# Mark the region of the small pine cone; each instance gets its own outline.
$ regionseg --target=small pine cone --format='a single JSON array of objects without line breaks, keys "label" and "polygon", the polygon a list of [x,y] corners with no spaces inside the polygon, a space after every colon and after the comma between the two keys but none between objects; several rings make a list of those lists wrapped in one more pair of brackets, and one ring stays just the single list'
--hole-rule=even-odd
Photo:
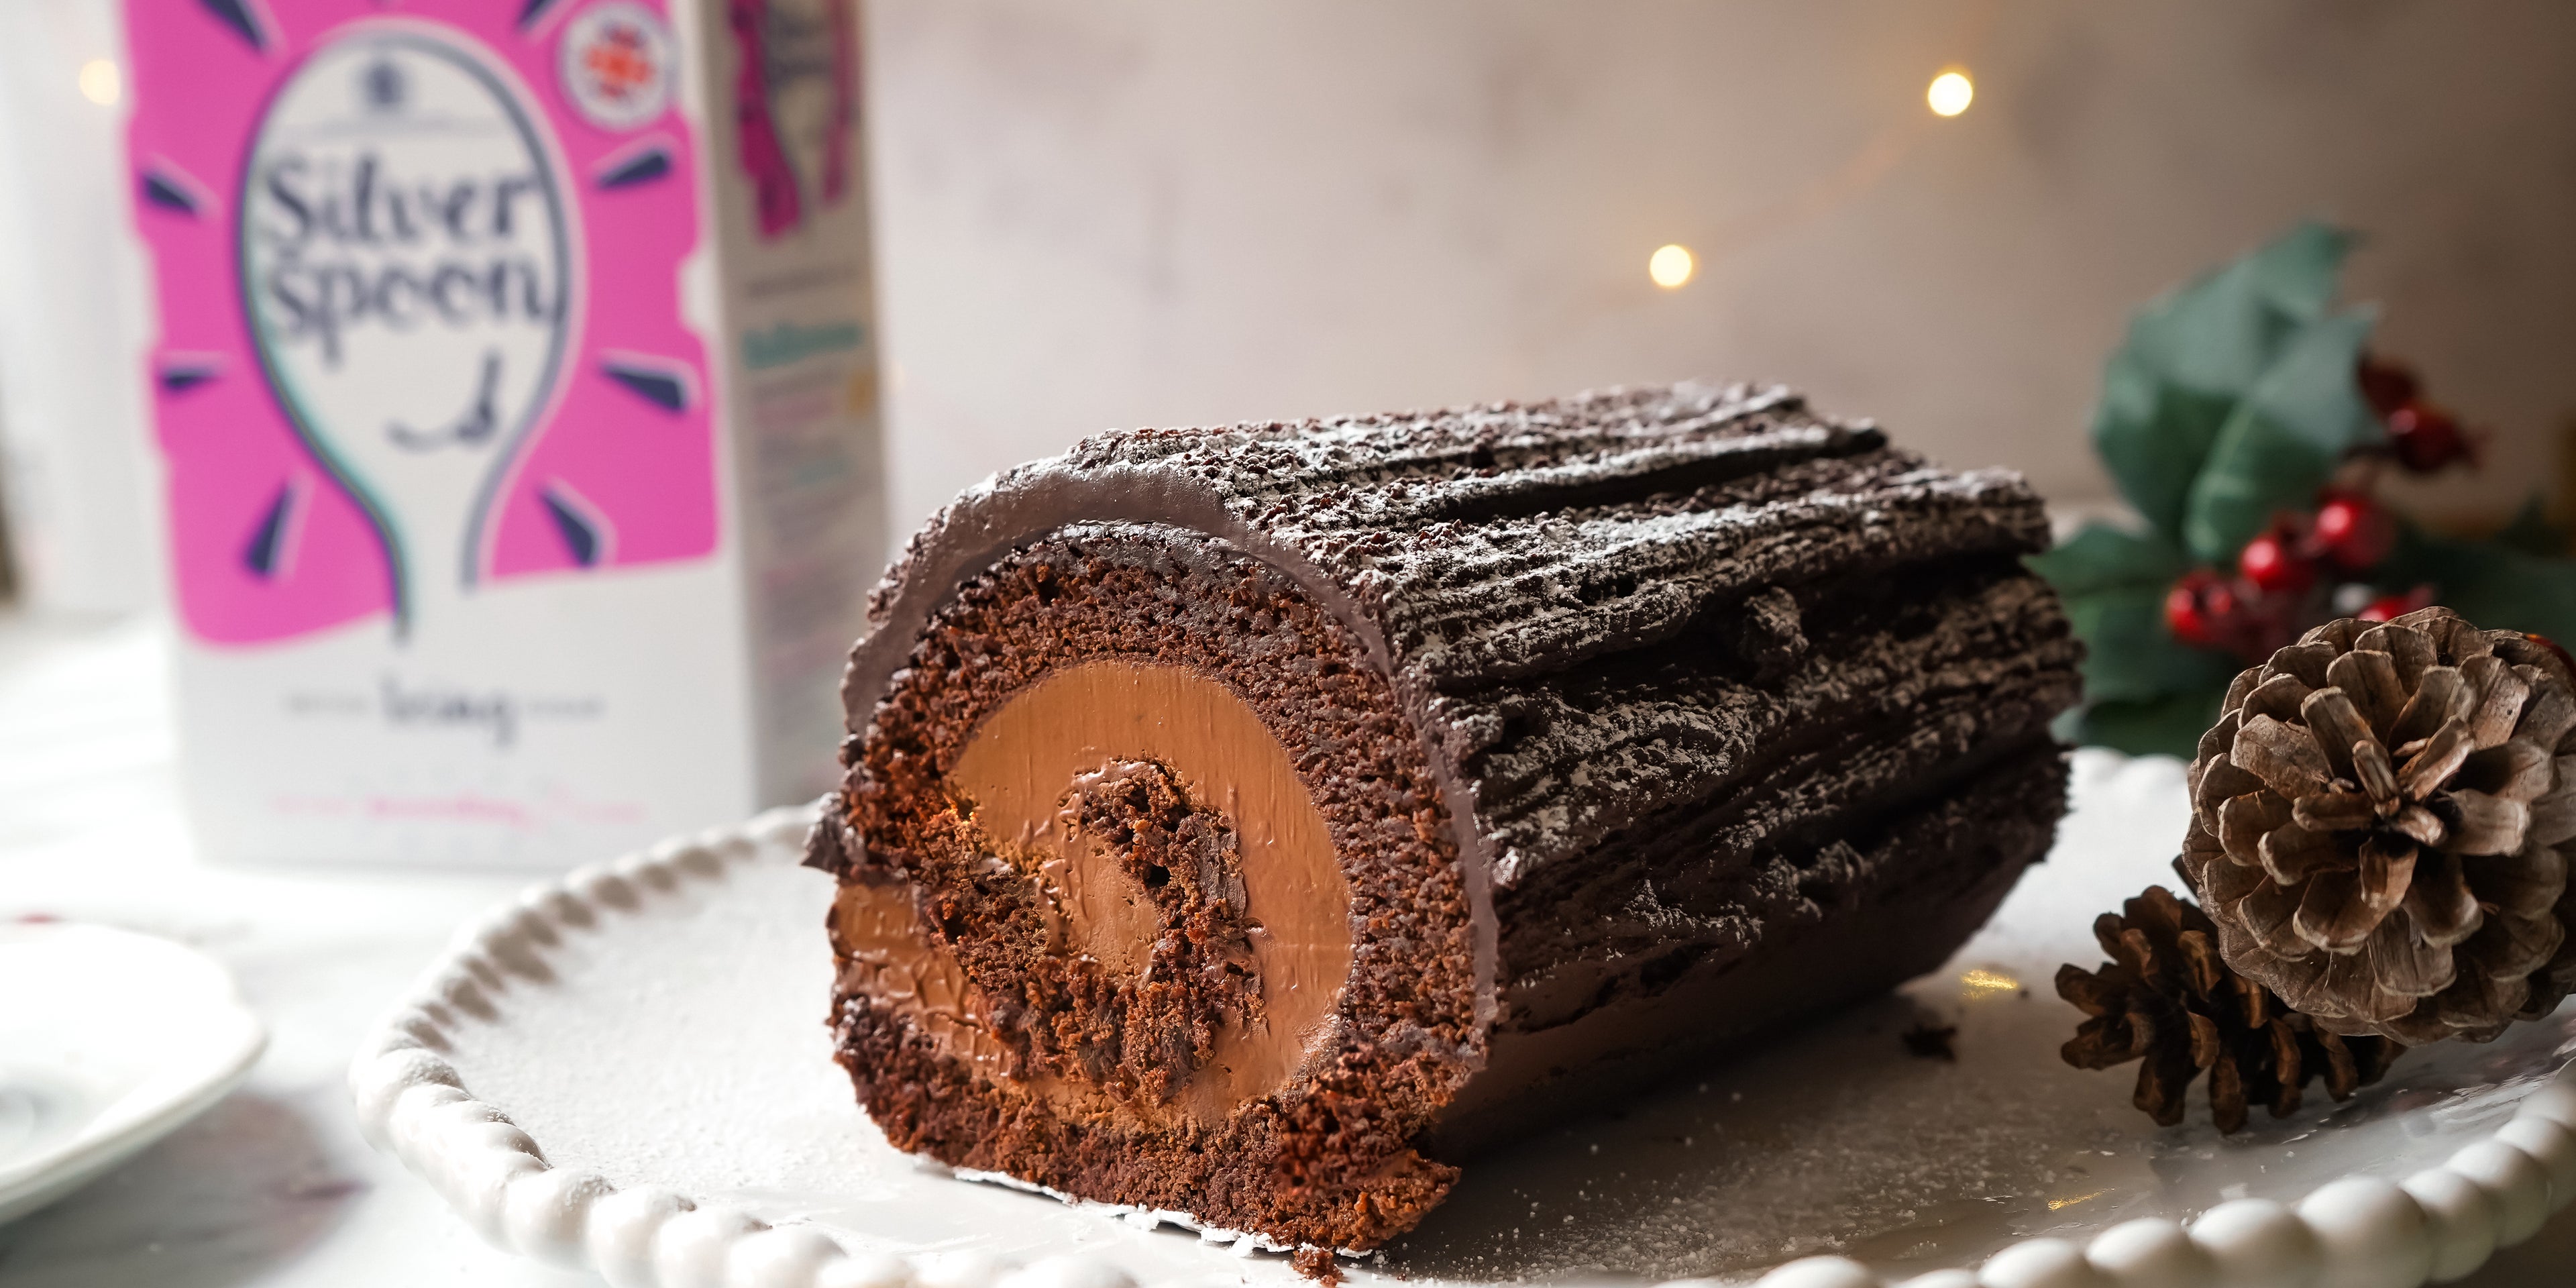
[{"label": "small pine cone", "polygon": [[2566,877],[2576,818],[2576,685],[2559,650],[2537,637],[2479,630],[2438,606],[2376,625],[2348,619],[2319,627],[2235,679],[2187,774],[2194,814],[2179,863],[2216,925],[2223,959],[2328,1029],[2421,1045],[2451,1037],[2489,1040],[2515,1018],[2548,1013],[2576,982],[2576,950],[2564,929],[2576,906]]},{"label": "small pine cone", "polygon": [[2095,923],[2095,935],[2113,960],[2094,973],[2062,965],[2055,981],[2059,994],[2090,1016],[2060,1052],[2068,1064],[2096,1070],[2142,1058],[2134,1103],[2162,1126],[2181,1122],[2188,1085],[2206,1070],[2213,1117],[2222,1134],[2244,1127],[2250,1103],[2264,1103],[2275,1118],[2296,1112],[2307,1080],[2320,1077],[2338,1102],[2380,1079],[2404,1046],[2378,1036],[2343,1037],[2317,1027],[2260,984],[2229,969],[2214,946],[2215,927],[2204,913],[2157,885],[2123,904],[2125,916],[2105,914]]}]

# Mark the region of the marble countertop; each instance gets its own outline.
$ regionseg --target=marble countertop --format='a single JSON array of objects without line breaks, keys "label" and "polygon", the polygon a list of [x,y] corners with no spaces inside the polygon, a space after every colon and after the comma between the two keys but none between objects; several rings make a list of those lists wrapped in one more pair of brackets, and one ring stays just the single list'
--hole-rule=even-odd
[{"label": "marble countertop", "polygon": [[167,708],[166,649],[152,623],[41,623],[0,619],[0,921],[36,915],[105,923],[182,940],[226,962],[272,1034],[269,1048],[247,1084],[224,1103],[88,1189],[0,1230],[0,1283],[9,1287],[330,1288],[476,1284],[504,1288],[597,1284],[595,1277],[562,1273],[484,1244],[423,1185],[360,1140],[344,1089],[348,1056],[366,1028],[466,919],[526,885],[526,874],[422,876],[211,868],[194,860],[181,813]]},{"label": "marble countertop", "polygon": [[[180,939],[225,961],[271,1030],[271,1045],[246,1086],[212,1111],[83,1192],[0,1230],[0,1286],[7,1288],[189,1288],[459,1285],[529,1288],[599,1282],[542,1266],[485,1245],[426,1188],[360,1141],[343,1088],[346,1058],[372,1019],[469,917],[518,891],[526,874],[411,875],[207,867],[192,856],[175,784],[163,638],[153,622],[45,622],[0,618],[0,921],[36,915],[100,922]],[[2465,1282],[2480,1288],[2526,1288],[2567,1283],[2576,1264],[2576,1208]]]}]

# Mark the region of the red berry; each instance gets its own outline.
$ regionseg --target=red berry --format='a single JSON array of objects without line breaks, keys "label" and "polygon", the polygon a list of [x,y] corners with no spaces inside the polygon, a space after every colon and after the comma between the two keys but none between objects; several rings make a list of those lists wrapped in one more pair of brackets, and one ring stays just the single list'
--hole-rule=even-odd
[{"label": "red berry", "polygon": [[2198,595],[2187,578],[2170,589],[2164,603],[2164,615],[2168,630],[2176,640],[2188,646],[2200,648],[2212,647],[2215,642],[2207,615],[2201,607]]},{"label": "red berry", "polygon": [[2419,401],[2410,401],[2387,415],[2387,425],[2392,449],[2401,466],[2415,473],[2430,473],[2469,456],[2469,443],[2458,421],[2441,409]]},{"label": "red berry", "polygon": [[2337,492],[2328,494],[2316,514],[2311,531],[2317,547],[2340,568],[2357,572],[2370,568],[2388,556],[2396,539],[2396,524],[2385,508],[2369,497],[2358,493]]},{"label": "red berry", "polygon": [[2168,592],[2164,605],[2165,619],[2169,632],[2180,642],[2196,648],[2232,648],[2245,629],[2244,604],[2233,586],[2210,569],[2200,569],[2183,575]]},{"label": "red berry", "polygon": [[2365,352],[2359,360],[2356,375],[2361,392],[2375,414],[2384,419],[2419,395],[2419,383],[2412,370],[2403,364]]},{"label": "red berry", "polygon": [[2376,623],[2390,621],[2397,617],[2431,605],[2435,596],[2431,585],[2420,585],[2407,592],[2381,595],[2356,615],[2359,620]]},{"label": "red berry", "polygon": [[2241,625],[2245,604],[2233,585],[2212,575],[2211,580],[2201,591],[2201,602],[2204,610],[2212,620],[2213,625],[2224,631]]},{"label": "red berry", "polygon": [[2244,547],[2239,556],[2239,572],[2258,589],[2269,594],[2296,596],[2314,584],[2316,573],[2315,565],[2295,551],[2289,538],[2276,529],[2257,536]]},{"label": "red berry", "polygon": [[2226,593],[2224,585],[2208,570],[2198,570],[2181,577],[2169,591],[2164,604],[2165,621],[2169,631],[2178,641],[2192,647],[2211,648],[2219,646],[2223,614],[2212,612],[2205,599],[2213,589],[2225,597],[2225,607],[2233,609],[2233,596]]}]

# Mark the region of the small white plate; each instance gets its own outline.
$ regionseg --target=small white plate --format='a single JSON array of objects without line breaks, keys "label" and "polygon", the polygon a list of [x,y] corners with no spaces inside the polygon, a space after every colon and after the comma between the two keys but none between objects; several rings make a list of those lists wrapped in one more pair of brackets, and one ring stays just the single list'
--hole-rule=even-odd
[{"label": "small white plate", "polygon": [[[2576,1005],[2485,1046],[2454,1044],[2406,1054],[2386,1080],[2339,1106],[2312,1085],[2306,1109],[2222,1139],[2196,1090],[2190,1123],[2160,1130],[2129,1104],[2135,1069],[2082,1073],[2057,1057],[2081,1016],[2049,987],[2058,963],[2098,964],[2092,917],[2160,880],[2188,813],[2177,762],[2083,753],[2058,847],[1948,966],[1884,999],[1763,1040],[1647,1097],[1571,1112],[1565,1126],[1469,1164],[1456,1193],[1418,1229],[1348,1272],[1355,1284],[1749,1280],[1811,1253],[1857,1260],[1781,1270],[1777,1284],[1871,1285],[1982,1261],[1993,1283],[2083,1283],[2085,1259],[2123,1283],[2413,1285],[2466,1272],[2576,1195],[2576,1084],[2559,1077],[2576,1047]],[[1106,1288],[1123,1278],[1158,1288],[1285,1288],[1298,1282],[1285,1261],[1173,1228],[1161,1214],[1067,1205],[957,1177],[894,1152],[854,1103],[822,1022],[832,969],[822,929],[831,881],[795,865],[809,812],[783,810],[732,831],[679,841],[539,887],[468,931],[359,1056],[351,1072],[360,1123],[496,1244],[599,1271],[617,1288]],[[1900,1035],[1918,1023],[1955,1028],[1954,1060],[1910,1057]],[[1033,1262],[1007,1283],[998,1268]]]},{"label": "small white plate", "polygon": [[66,1195],[134,1155],[221,1100],[246,1075],[266,1044],[259,1019],[240,1002],[229,973],[217,962],[183,945],[138,933],[86,924],[28,923],[0,926],[0,1223],[13,1220]]}]

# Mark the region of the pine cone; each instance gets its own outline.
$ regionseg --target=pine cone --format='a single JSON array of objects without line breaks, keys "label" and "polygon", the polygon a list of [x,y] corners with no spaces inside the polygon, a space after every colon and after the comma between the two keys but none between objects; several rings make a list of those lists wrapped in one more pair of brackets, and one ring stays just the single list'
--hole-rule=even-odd
[{"label": "pine cone", "polygon": [[2481,632],[2446,609],[2428,608],[2377,626],[2348,619],[2318,627],[2230,685],[2218,725],[2203,736],[2188,776],[2194,815],[2179,862],[2216,926],[2224,961],[2338,1034],[2377,1034],[2416,1046],[2454,1036],[2485,1041],[2516,1017],[2546,1014],[2576,984],[2576,946],[2568,943],[2567,843],[2576,839],[2576,757],[2576,678],[2547,641],[2508,632]]},{"label": "pine cone", "polygon": [[2106,913],[2095,922],[2095,936],[2113,960],[2094,973],[2062,965],[2055,981],[2059,995],[2091,1016],[2060,1052],[2068,1064],[2098,1070],[2143,1057],[2133,1102],[2163,1126],[2181,1122],[2188,1085],[2206,1069],[2213,1116],[2223,1134],[2243,1128],[2250,1103],[2265,1103],[2277,1119],[2298,1109],[2307,1080],[2321,1076],[2336,1101],[2380,1079],[2404,1046],[2380,1037],[2342,1037],[2314,1026],[2262,985],[2227,968],[2214,945],[2216,928],[2206,914],[2157,885],[2123,904],[2126,917]]}]

